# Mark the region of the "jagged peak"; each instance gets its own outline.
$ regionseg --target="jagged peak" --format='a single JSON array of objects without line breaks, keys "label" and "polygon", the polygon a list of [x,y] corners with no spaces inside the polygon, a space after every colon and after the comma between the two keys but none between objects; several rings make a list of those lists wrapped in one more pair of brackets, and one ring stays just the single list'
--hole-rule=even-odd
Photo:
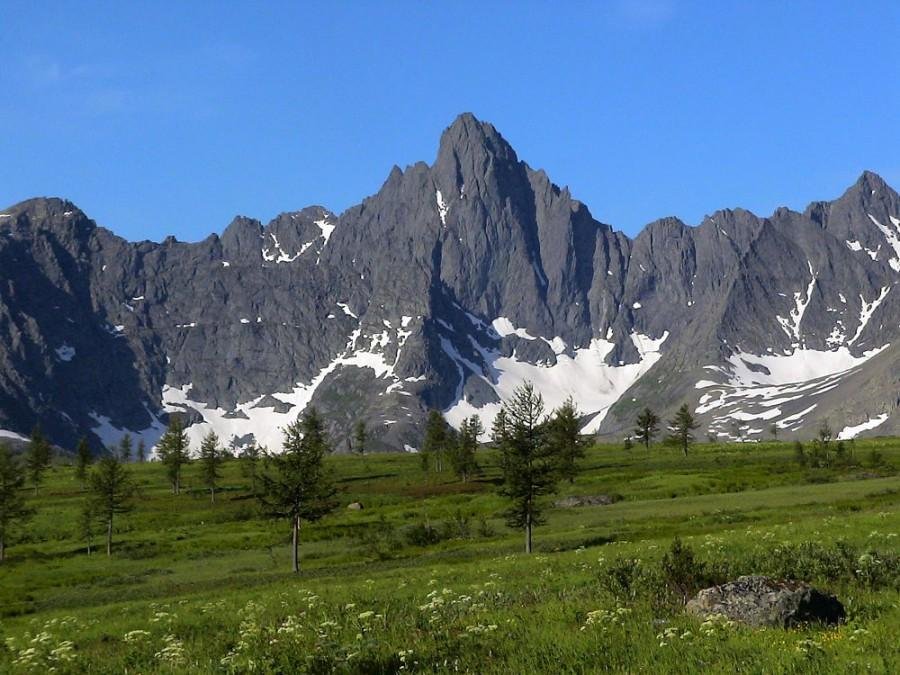
[{"label": "jagged peak", "polygon": [[464,113],[459,115],[443,133],[441,137],[436,165],[441,164],[444,158],[456,157],[461,160],[468,156],[488,155],[504,160],[514,162],[518,161],[515,151],[492,124],[478,120],[472,113]]}]

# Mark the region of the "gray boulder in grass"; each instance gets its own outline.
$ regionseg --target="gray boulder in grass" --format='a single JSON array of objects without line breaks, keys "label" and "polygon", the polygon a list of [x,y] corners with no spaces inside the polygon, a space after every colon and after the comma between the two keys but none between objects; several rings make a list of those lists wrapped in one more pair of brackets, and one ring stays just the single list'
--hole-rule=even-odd
[{"label": "gray boulder in grass", "polygon": [[845,608],[835,596],[822,592],[803,582],[787,580],[776,580],[762,575],[740,576],[734,581],[702,590],[686,604],[686,611],[702,617],[713,614],[721,614],[732,620],[754,627],[776,626],[789,627],[804,623],[816,623],[835,624],[845,619]]}]

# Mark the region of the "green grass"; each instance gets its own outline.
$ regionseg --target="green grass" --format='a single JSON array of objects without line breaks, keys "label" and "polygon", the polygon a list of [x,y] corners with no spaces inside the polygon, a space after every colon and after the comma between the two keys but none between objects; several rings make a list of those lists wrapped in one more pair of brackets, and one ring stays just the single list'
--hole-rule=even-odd
[{"label": "green grass", "polygon": [[[302,527],[301,575],[290,575],[289,527],[261,516],[235,461],[225,465],[224,488],[214,505],[200,488],[197,467],[188,467],[183,495],[172,496],[158,464],[132,466],[141,489],[134,511],[118,520],[113,557],[87,554],[75,531],[82,494],[69,467],[54,467],[34,504],[38,512],[0,565],[0,672],[246,672],[745,672],[749,673],[900,672],[900,594],[895,564],[900,546],[900,440],[880,439],[855,443],[852,462],[816,470],[796,464],[789,444],[699,445],[688,458],[667,447],[629,450],[599,445],[590,451],[574,484],[564,483],[548,504],[546,524],[535,531],[536,555],[521,554],[522,534],[504,527],[495,455],[482,453],[483,476],[469,484],[422,474],[417,457],[403,454],[328,458],[340,489],[341,507],[322,521]],[[837,594],[848,610],[848,622],[838,628],[756,629],[711,626],[685,614],[669,595],[658,562],[676,535],[690,545],[711,575],[722,578],[750,572],[791,573]],[[614,494],[619,500],[608,506],[557,509],[550,503],[565,495]],[[414,532],[430,527],[440,541],[416,546]],[[886,463],[869,467],[866,458],[875,448]],[[633,576],[627,588],[611,582],[624,571]],[[353,500],[364,503],[362,512],[344,508]]]}]

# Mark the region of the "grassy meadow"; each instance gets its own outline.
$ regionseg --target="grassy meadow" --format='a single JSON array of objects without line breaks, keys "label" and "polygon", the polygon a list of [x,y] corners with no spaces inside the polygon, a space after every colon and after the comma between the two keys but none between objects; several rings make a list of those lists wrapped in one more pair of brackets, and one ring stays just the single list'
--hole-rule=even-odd
[{"label": "grassy meadow", "polygon": [[[8,560],[0,566],[0,672],[172,673],[177,672],[359,672],[588,673],[592,672],[819,673],[900,673],[900,439],[857,440],[848,460],[817,469],[797,463],[790,443],[697,444],[689,456],[664,446],[629,449],[602,445],[591,448],[574,483],[563,482],[545,510],[546,523],[535,530],[535,554],[522,554],[523,535],[504,526],[496,455],[479,452],[482,474],[465,484],[448,474],[425,474],[416,455],[329,456],[341,502],[335,513],[301,529],[301,574],[290,574],[289,523],[263,518],[237,461],[226,462],[216,503],[200,486],[199,467],[187,466],[182,495],[173,496],[160,464],[130,465],[140,490],[132,512],[118,517],[112,558],[106,556],[100,534],[93,541],[98,550],[88,557],[76,523],[84,496],[70,466],[54,466],[33,505],[37,513],[8,549]],[[706,620],[683,613],[680,581],[695,586],[753,572],[802,579],[837,595],[848,612],[843,626],[753,630],[714,617]],[[678,536],[696,557],[692,579],[673,578],[661,561]],[[613,495],[611,505],[555,509],[552,502],[567,495]],[[358,500],[363,510],[345,508]]]}]

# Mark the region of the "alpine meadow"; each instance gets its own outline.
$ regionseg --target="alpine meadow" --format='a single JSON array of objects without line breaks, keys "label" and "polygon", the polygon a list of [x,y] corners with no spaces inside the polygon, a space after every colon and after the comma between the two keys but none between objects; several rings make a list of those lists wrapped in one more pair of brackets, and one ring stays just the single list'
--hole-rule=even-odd
[{"label": "alpine meadow", "polygon": [[586,674],[894,675],[900,672],[900,263],[899,4],[645,0],[568,3],[228,1],[127,3],[0,0],[0,494],[0,675]]}]

